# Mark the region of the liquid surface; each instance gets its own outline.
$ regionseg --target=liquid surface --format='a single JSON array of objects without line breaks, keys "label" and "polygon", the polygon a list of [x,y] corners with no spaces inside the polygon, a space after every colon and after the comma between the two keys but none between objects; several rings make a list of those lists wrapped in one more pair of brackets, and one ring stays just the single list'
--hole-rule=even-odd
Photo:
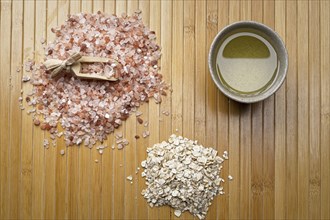
[{"label": "liquid surface", "polygon": [[217,69],[221,80],[225,86],[234,91],[247,94],[260,92],[266,89],[274,80],[278,67],[278,61],[276,52],[270,43],[265,39],[259,35],[249,32],[240,32],[229,36],[224,40],[219,49],[217,57]]}]

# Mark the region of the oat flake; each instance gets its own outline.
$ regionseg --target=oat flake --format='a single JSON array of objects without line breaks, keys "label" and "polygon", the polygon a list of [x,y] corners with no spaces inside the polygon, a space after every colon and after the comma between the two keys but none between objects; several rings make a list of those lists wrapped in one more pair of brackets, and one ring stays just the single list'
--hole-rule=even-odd
[{"label": "oat flake", "polygon": [[154,145],[146,150],[148,154],[147,159],[141,162],[141,167],[145,168],[141,175],[146,178],[146,182],[147,188],[142,191],[142,194],[151,207],[158,206],[168,205],[175,208],[174,215],[178,217],[185,211],[189,212],[200,219],[204,219],[214,197],[219,194],[224,194],[221,184],[223,179],[220,177],[221,165],[224,161],[213,148],[206,148],[197,144],[197,141],[193,141],[176,135],[171,135],[167,142],[165,141]]}]

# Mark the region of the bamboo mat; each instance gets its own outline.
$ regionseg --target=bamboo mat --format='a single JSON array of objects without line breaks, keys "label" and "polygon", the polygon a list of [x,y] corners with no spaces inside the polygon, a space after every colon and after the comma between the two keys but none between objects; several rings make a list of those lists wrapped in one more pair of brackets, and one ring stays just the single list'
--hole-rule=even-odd
[{"label": "bamboo mat", "polygon": [[[0,125],[0,189],[0,219],[176,219],[170,207],[150,208],[140,193],[145,186],[140,174],[135,176],[135,170],[146,156],[146,148],[157,142],[167,139],[170,134],[177,133],[198,141],[205,146],[211,146],[221,152],[229,150],[229,161],[224,164],[222,176],[232,175],[235,180],[224,184],[225,195],[216,197],[209,210],[207,219],[330,219],[330,42],[330,1],[325,0],[295,1],[253,1],[249,0],[217,1],[171,1],[141,0],[137,1],[67,0],[1,0],[0,29]],[[21,84],[21,76],[25,73],[16,71],[28,58],[43,59],[43,51],[40,40],[43,36],[48,41],[55,39],[49,28],[62,24],[69,13],[104,11],[108,13],[131,13],[138,8],[142,10],[144,22],[156,31],[158,41],[162,47],[161,71],[166,81],[172,83],[173,93],[168,95],[160,106],[151,102],[140,107],[144,120],[149,120],[150,138],[134,140],[134,135],[142,133],[145,129],[137,123],[135,117],[130,117],[119,130],[131,143],[122,151],[106,149],[102,156],[94,149],[90,150],[84,147],[65,148],[64,140],[58,142],[56,147],[43,148],[43,140],[50,135],[33,126],[31,117],[19,109],[18,99],[22,88],[25,93],[31,90],[30,84]],[[264,23],[277,31],[286,43],[289,55],[289,69],[286,81],[277,93],[263,102],[250,105],[239,104],[229,100],[217,90],[210,77],[207,65],[207,53],[213,38],[222,27],[238,20],[253,20]],[[181,219],[194,219],[190,214],[184,213]],[[114,139],[112,134],[106,144],[111,146]],[[125,179],[133,174],[133,185]],[[165,110],[172,113],[167,117],[161,113]],[[65,149],[67,154],[60,156],[60,149]]]}]

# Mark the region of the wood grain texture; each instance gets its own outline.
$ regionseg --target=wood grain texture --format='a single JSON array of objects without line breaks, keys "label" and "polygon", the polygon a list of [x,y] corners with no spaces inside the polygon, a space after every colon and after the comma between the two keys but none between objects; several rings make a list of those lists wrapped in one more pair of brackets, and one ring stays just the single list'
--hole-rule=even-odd
[{"label": "wood grain texture", "polygon": [[[212,202],[206,219],[330,219],[330,32],[330,1],[324,0],[297,1],[287,0],[210,0],[206,1],[194,0],[161,1],[153,0],[1,0],[0,9],[0,202],[0,219],[177,219],[169,207],[151,208],[140,194],[146,183],[137,169],[146,156],[146,148],[169,137],[173,133],[197,140],[205,146],[214,147],[221,155],[226,149],[229,153],[229,161],[223,164],[222,176],[225,180],[224,187],[225,195],[217,196]],[[43,57],[43,46],[40,41],[42,37],[51,42],[55,36],[49,29],[63,23],[69,13],[104,11],[109,14],[131,13],[141,8],[144,23],[156,32],[158,42],[162,48],[161,71],[165,80],[170,84],[174,92],[169,92],[159,106],[152,101],[144,104],[138,109],[144,114],[140,117],[150,123],[146,127],[137,123],[134,113],[115,133],[123,133],[130,144],[122,151],[111,148],[115,141],[114,134],[110,134],[104,145],[108,146],[102,155],[94,148],[76,147],[66,148],[62,138],[53,148],[51,140],[49,150],[43,147],[43,138],[50,138],[48,134],[33,126],[31,116],[19,109],[18,97],[32,90],[30,83],[21,83],[21,77],[27,73],[22,66],[29,59],[40,61]],[[218,90],[210,77],[207,62],[208,51],[214,37],[225,25],[240,20],[254,20],[265,24],[276,30],[285,42],[289,55],[289,68],[286,80],[277,93],[263,102],[245,105],[231,101]],[[196,219],[186,211],[180,219]],[[142,132],[148,130],[151,134],[149,138],[142,138]],[[228,174],[234,176],[234,181],[227,181]],[[125,178],[130,175],[134,178],[132,183]],[[162,111],[168,111],[171,115],[165,116]],[[65,156],[59,153],[64,148]],[[141,137],[135,140],[135,134]]]}]

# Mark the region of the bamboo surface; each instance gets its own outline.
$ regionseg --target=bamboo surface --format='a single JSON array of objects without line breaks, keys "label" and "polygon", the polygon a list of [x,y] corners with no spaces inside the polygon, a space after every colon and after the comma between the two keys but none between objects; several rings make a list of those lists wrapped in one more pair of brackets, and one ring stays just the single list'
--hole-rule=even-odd
[{"label": "bamboo surface", "polygon": [[[0,203],[0,219],[177,219],[170,207],[150,208],[140,193],[145,186],[144,178],[135,172],[141,161],[146,158],[146,148],[167,139],[172,132],[196,140],[205,146],[216,148],[221,153],[225,150],[229,151],[229,161],[223,164],[222,176],[226,179],[229,174],[235,179],[224,184],[225,195],[217,196],[210,207],[206,219],[330,219],[330,0],[295,1],[269,0],[262,1],[256,0],[185,1],[129,0],[1,0],[0,11]],[[27,59],[32,58],[38,61],[43,60],[43,50],[40,40],[44,38],[49,42],[55,38],[50,28],[62,24],[70,13],[103,11],[120,15],[124,12],[129,14],[141,8],[144,23],[156,32],[157,40],[162,48],[161,71],[166,81],[172,85],[173,92],[168,94],[160,105],[151,102],[140,107],[144,121],[150,121],[147,129],[136,122],[135,116],[131,116],[115,133],[122,132],[130,143],[124,150],[111,150],[115,138],[111,134],[105,144],[109,146],[101,156],[95,148],[75,147],[66,148],[63,140],[58,141],[56,147],[43,148],[43,140],[50,135],[33,126],[31,117],[19,109],[18,97],[32,89],[30,84],[21,82],[22,75],[26,74],[22,66]],[[226,25],[239,20],[254,20],[265,24],[276,30],[285,42],[289,55],[289,67],[286,81],[275,95],[262,102],[245,105],[227,99],[215,86],[208,71],[207,58],[209,47],[215,35]],[[150,137],[135,139],[136,134],[141,135],[146,129],[150,130]],[[191,214],[184,212],[180,219],[194,219]],[[133,185],[125,178],[133,175]],[[172,114],[166,117],[162,111],[168,111]],[[59,155],[64,148],[65,156]]]}]

